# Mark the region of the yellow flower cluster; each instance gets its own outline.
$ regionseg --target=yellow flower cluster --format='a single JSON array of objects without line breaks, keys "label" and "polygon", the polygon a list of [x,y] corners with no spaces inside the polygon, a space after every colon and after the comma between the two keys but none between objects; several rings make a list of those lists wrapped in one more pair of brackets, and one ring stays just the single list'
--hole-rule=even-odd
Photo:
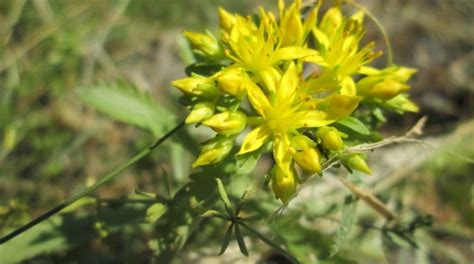
[{"label": "yellow flower cluster", "polygon": [[[373,41],[360,48],[360,42],[364,34],[363,22],[364,12],[358,12],[349,17],[344,17],[339,6],[332,7],[318,20],[321,1],[302,17],[300,0],[296,0],[289,6],[285,6],[284,1],[279,0],[279,19],[261,7],[258,12],[258,19],[231,14],[223,9],[219,9],[220,23],[220,35],[218,39],[209,33],[205,34],[190,32],[184,33],[201,65],[220,65],[216,69],[204,74],[193,73],[186,78],[174,81],[173,85],[182,91],[189,100],[192,109],[186,120],[187,124],[196,123],[206,125],[218,134],[204,145],[200,155],[194,163],[193,167],[218,163],[232,151],[235,139],[241,133],[250,129],[236,155],[242,155],[262,150],[264,145],[271,144],[275,165],[272,171],[272,188],[276,196],[285,203],[295,194],[299,179],[295,166],[312,173],[321,173],[321,163],[329,154],[341,152],[346,146],[345,141],[348,136],[331,125],[351,115],[364,101],[383,106],[387,109],[402,111],[417,111],[416,107],[403,92],[410,89],[406,82],[416,70],[402,67],[392,66],[385,69],[376,69],[366,65],[382,54],[374,51]],[[340,160],[348,167],[368,173],[370,169],[360,155],[353,155]],[[307,74],[307,68],[313,70]]]}]

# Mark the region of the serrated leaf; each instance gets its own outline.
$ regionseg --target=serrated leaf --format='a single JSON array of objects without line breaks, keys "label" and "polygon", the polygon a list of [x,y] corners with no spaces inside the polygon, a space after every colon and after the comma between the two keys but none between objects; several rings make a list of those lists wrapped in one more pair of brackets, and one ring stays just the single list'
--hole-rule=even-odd
[{"label": "serrated leaf", "polygon": [[234,225],[234,223],[231,223],[227,229],[224,239],[222,243],[221,249],[218,255],[222,255],[226,250],[229,244],[231,237]]},{"label": "serrated leaf", "polygon": [[340,224],[336,232],[336,237],[331,246],[330,251],[330,257],[334,256],[345,243],[350,232],[356,221],[355,221],[357,217],[356,212],[357,200],[350,196],[347,196],[346,200],[342,210],[342,214]]},{"label": "serrated leaf", "polygon": [[248,256],[249,254],[244,240],[240,230],[240,227],[237,223],[235,226],[235,233],[238,244],[240,250],[243,255]]},{"label": "serrated leaf", "polygon": [[171,128],[175,122],[172,114],[166,109],[161,106],[155,101],[151,97],[148,93],[142,92],[131,86],[124,84],[101,84],[93,87],[83,87],[78,90],[80,99],[89,106],[93,107],[99,111],[109,115],[115,119],[150,131],[155,136],[161,135]]},{"label": "serrated leaf", "polygon": [[166,213],[168,209],[166,205],[159,203],[155,203],[147,209],[146,214],[145,221],[149,223],[155,223]]},{"label": "serrated leaf", "polygon": [[344,118],[339,120],[334,124],[337,124],[347,128],[359,134],[364,135],[369,135],[370,133],[370,131],[362,122],[355,118],[351,117],[346,117]]},{"label": "serrated leaf", "polygon": [[230,214],[228,215],[233,215],[233,208],[230,202],[229,198],[225,189],[222,181],[220,178],[216,178],[216,179],[218,190],[219,195],[222,201],[223,201],[227,211]]}]

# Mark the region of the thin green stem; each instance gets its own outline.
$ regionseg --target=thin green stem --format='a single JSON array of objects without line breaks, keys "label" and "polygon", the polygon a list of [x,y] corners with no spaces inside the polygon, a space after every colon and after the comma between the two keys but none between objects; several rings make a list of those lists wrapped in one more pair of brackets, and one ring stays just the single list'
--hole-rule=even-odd
[{"label": "thin green stem", "polygon": [[288,252],[282,248],[277,244],[270,239],[265,236],[243,221],[239,221],[238,224],[239,224],[262,241],[270,246],[293,263],[300,263],[300,261],[293,256]]},{"label": "thin green stem", "polygon": [[44,213],[26,224],[6,235],[0,239],[0,244],[6,243],[13,238],[19,235],[56,214],[65,208],[83,197],[91,194],[100,187],[113,180],[123,172],[135,164],[150,153],[153,150],[159,146],[163,143],[182,127],[184,126],[184,122],[182,122],[151,145],[140,152],[133,157],[125,163],[120,166],[114,170],[104,176],[92,186],[81,192],[64,201],[52,209]]}]

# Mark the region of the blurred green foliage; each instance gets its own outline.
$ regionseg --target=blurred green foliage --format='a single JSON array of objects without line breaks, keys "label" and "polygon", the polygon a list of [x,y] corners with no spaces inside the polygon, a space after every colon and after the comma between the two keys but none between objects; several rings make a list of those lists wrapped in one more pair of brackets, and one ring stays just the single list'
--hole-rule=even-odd
[{"label": "blurred green foliage", "polygon": [[[204,1],[182,0],[178,1],[26,0],[5,0],[0,2],[0,194],[0,234],[5,234],[61,201],[95,182],[100,175],[126,160],[174,125],[173,121],[181,119],[184,110],[176,105],[177,95],[168,89],[167,81],[183,74],[173,70],[185,68],[179,63],[182,52],[177,46],[179,32],[185,29],[213,29],[217,23],[216,6],[221,5],[234,12],[251,13],[260,1]],[[208,131],[181,131],[175,138],[143,160],[120,180],[0,247],[0,262],[24,261],[63,262],[131,262],[164,261],[193,262],[218,255],[228,224],[221,219],[199,217],[202,212],[210,209],[225,212],[224,204],[211,202],[217,200],[214,177],[222,177],[231,203],[238,204],[246,187],[252,184],[259,190],[243,203],[242,216],[256,211],[262,219],[252,226],[305,262],[340,263],[384,261],[379,217],[358,202],[360,214],[349,234],[341,231],[340,218],[348,210],[343,201],[348,192],[334,186],[333,182],[321,178],[314,181],[319,186],[329,187],[305,194],[303,199],[290,208],[275,212],[278,202],[269,199],[261,169],[255,167],[255,157],[250,155],[239,160],[236,167],[218,167],[189,176],[189,165],[200,141]],[[391,189],[379,194],[380,198],[404,209],[401,213],[404,218],[411,219],[418,214],[434,214],[435,228],[416,237],[421,249],[415,252],[410,260],[466,263],[474,259],[469,249],[474,236],[472,164],[438,151],[433,159],[427,157],[408,173],[414,177],[404,177]],[[243,228],[241,233],[250,253],[250,261],[283,261],[282,255]],[[464,133],[445,138],[438,147],[470,158],[474,157],[471,135],[474,129],[472,122],[464,126]],[[80,89],[89,88],[86,101],[116,120],[131,123],[146,130],[136,129],[98,113],[79,100]],[[223,258],[230,262],[243,260],[234,236]],[[392,260],[401,252],[406,255],[410,251],[392,243],[392,248],[384,253]],[[363,133],[364,128],[348,120],[338,125]],[[140,121],[129,116],[147,113],[152,115]],[[133,113],[120,106],[138,104]],[[338,253],[330,259],[330,251],[336,242]],[[113,105],[107,104],[113,96],[120,99]],[[416,157],[416,152],[404,151],[405,155]],[[234,173],[232,183],[224,176]],[[336,233],[344,234],[344,238],[337,238]]]}]

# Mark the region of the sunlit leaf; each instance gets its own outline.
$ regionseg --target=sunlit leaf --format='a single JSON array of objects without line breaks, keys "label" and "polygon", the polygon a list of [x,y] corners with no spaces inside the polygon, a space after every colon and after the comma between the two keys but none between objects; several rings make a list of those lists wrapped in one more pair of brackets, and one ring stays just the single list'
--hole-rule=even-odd
[{"label": "sunlit leaf", "polygon": [[370,133],[370,131],[362,122],[355,118],[351,117],[348,116],[337,121],[336,124],[343,126],[357,133],[364,135],[369,135]]},{"label": "sunlit leaf", "polygon": [[147,93],[139,91],[135,88],[125,84],[120,84],[102,84],[91,87],[83,87],[78,90],[80,99],[87,104],[117,120],[148,130],[155,136],[157,136],[167,132],[175,123],[172,113],[159,104]]},{"label": "sunlit leaf", "polygon": [[168,209],[166,205],[159,203],[155,203],[147,209],[145,221],[149,223],[155,223],[166,213]]}]

